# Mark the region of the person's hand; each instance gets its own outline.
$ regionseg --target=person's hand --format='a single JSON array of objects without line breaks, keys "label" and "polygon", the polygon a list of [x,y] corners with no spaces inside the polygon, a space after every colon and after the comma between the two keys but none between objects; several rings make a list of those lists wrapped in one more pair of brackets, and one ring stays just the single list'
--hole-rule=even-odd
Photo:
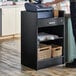
[{"label": "person's hand", "polygon": [[49,2],[46,3],[44,3],[44,5],[49,6],[52,4]]}]

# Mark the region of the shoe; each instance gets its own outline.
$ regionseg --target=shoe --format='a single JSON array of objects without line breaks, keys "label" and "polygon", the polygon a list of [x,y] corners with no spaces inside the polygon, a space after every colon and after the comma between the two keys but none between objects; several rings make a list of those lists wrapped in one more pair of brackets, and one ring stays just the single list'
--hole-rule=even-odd
[{"label": "shoe", "polygon": [[74,59],[74,62],[76,62],[76,59]]},{"label": "shoe", "polygon": [[76,68],[76,60],[72,61],[74,62],[66,63],[66,65],[65,66],[69,68]]}]

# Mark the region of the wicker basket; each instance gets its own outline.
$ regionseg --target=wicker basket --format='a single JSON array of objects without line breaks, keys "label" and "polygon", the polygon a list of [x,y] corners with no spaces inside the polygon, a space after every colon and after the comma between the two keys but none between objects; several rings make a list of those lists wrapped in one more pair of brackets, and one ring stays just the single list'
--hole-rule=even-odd
[{"label": "wicker basket", "polygon": [[38,55],[38,60],[47,59],[47,58],[51,58],[51,46],[43,44],[40,44],[40,47],[38,49],[38,53],[37,57]]},{"label": "wicker basket", "polygon": [[59,15],[59,10],[54,10],[54,17],[58,17]]},{"label": "wicker basket", "polygon": [[53,45],[52,50],[51,56],[53,57],[62,56],[62,46],[54,46]]}]

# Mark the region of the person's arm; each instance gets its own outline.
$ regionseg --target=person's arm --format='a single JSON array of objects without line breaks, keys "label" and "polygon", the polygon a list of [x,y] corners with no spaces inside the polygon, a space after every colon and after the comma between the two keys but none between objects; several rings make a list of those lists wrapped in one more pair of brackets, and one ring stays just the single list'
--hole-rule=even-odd
[{"label": "person's arm", "polygon": [[55,4],[63,1],[65,0],[56,0],[52,2],[51,3],[51,4]]},{"label": "person's arm", "polygon": [[56,4],[65,0],[56,0],[52,2],[48,2],[44,4],[48,6],[50,5],[55,4]]}]

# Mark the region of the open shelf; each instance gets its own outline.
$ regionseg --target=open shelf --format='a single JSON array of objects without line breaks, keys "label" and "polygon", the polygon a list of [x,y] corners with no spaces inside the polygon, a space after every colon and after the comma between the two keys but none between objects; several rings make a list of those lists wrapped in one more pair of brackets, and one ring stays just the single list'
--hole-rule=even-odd
[{"label": "open shelf", "polygon": [[39,40],[39,42],[43,42],[52,40],[56,40],[63,39],[63,37],[58,37],[60,38],[51,39]]},{"label": "open shelf", "polygon": [[58,57],[48,58],[40,60],[37,61],[37,62],[49,60],[54,60],[61,57],[65,57],[63,56],[56,56]]}]

